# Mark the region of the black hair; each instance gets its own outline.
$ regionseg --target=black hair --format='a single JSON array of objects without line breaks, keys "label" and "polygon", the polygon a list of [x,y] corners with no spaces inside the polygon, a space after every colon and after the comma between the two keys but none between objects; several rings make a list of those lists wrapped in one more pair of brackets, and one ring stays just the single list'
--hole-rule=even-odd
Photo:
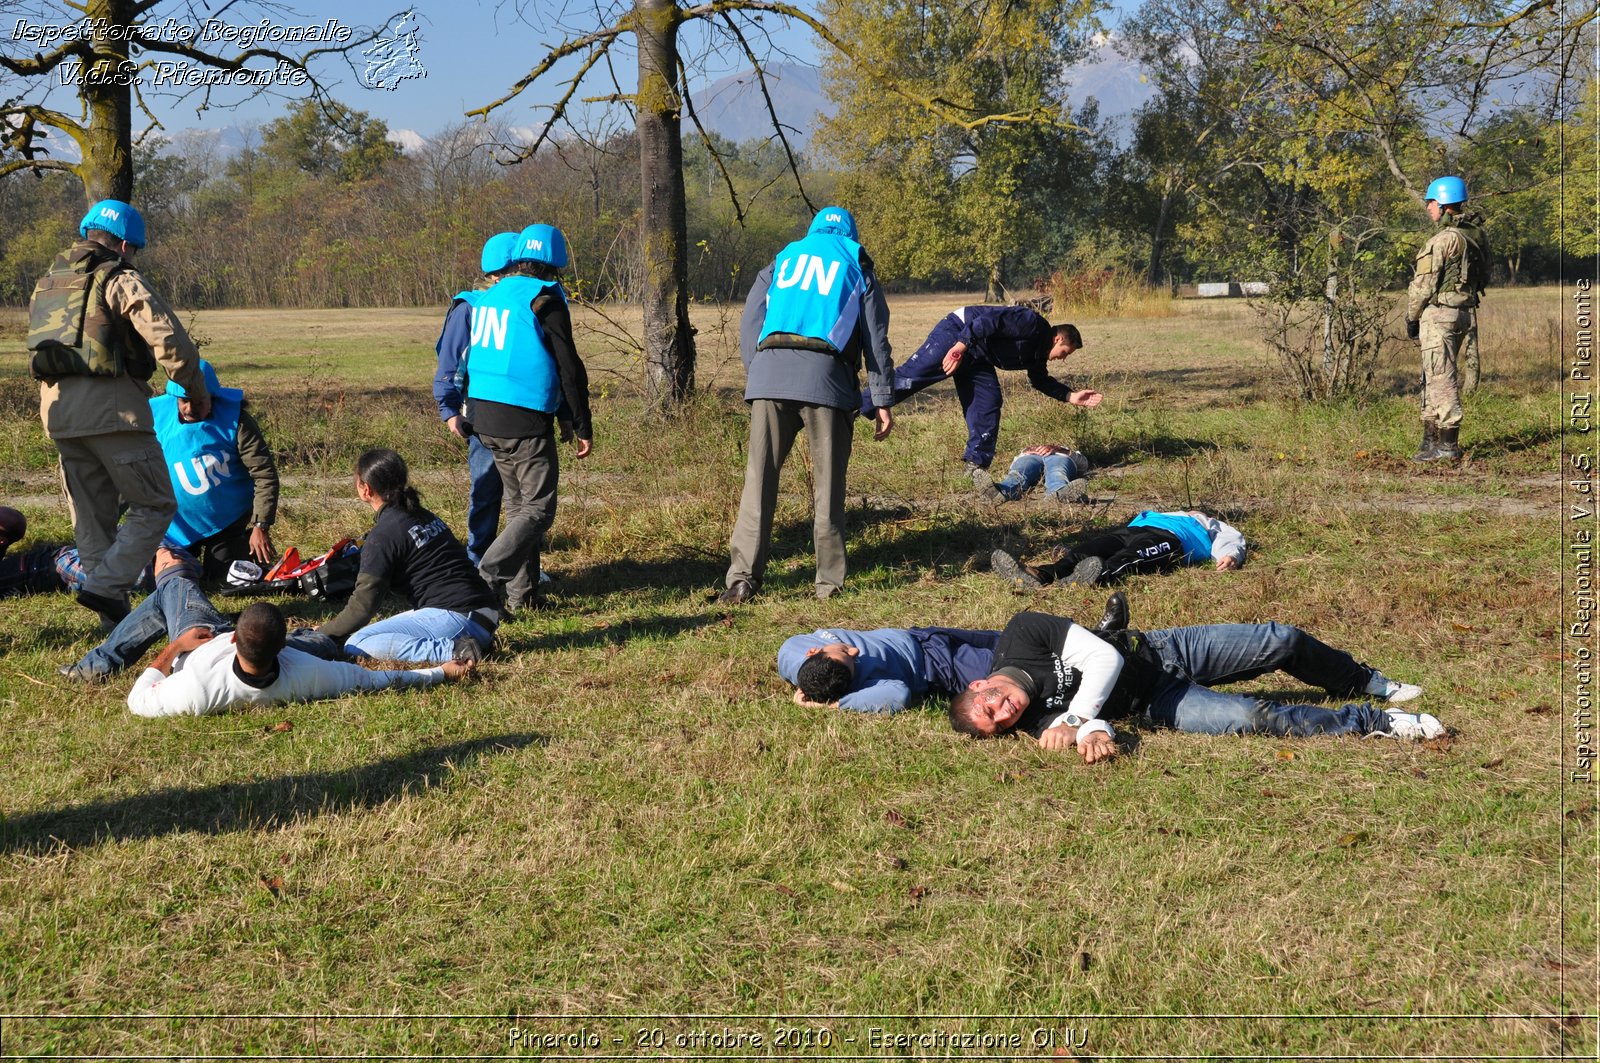
[{"label": "black hair", "polygon": [[1077,327],[1070,323],[1054,324],[1053,329],[1056,334],[1063,336],[1076,348],[1081,349],[1083,345],[1082,337]]},{"label": "black hair", "polygon": [[978,692],[969,688],[962,691],[951,700],[948,710],[949,722],[955,731],[980,739],[992,736],[977,729],[973,721],[975,704]]},{"label": "black hair", "polygon": [[508,276],[527,276],[546,281],[553,281],[558,279],[560,271],[548,263],[529,260],[519,260],[508,264],[504,269],[489,275],[496,278]]},{"label": "black hair", "polygon": [[361,481],[386,504],[396,506],[413,516],[421,510],[420,495],[409,485],[407,464],[396,451],[386,448],[374,448],[363,452],[356,465],[356,474]]},{"label": "black hair", "polygon": [[847,664],[827,654],[818,652],[808,656],[802,663],[797,673],[797,684],[806,700],[827,704],[838,700],[850,691],[854,677],[852,668]]},{"label": "black hair", "polygon": [[264,670],[273,666],[279,653],[286,645],[287,627],[284,615],[276,605],[269,603],[256,603],[245,608],[240,614],[235,626],[234,641],[237,654],[251,667]]}]

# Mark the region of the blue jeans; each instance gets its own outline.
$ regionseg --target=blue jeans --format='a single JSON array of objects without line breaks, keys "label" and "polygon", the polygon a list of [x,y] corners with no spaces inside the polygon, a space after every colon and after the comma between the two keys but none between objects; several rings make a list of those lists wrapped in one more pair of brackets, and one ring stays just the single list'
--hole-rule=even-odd
[{"label": "blue jeans", "polygon": [[230,626],[212,605],[197,583],[183,576],[168,576],[158,581],[154,592],[146,597],[113,629],[104,642],[90,651],[76,665],[81,673],[98,677],[110,676],[129,667],[140,659],[151,647],[164,638],[171,639],[193,628],[202,627],[214,632],[227,630]]},{"label": "blue jeans", "polygon": [[[121,672],[134,664],[153,646],[164,638],[171,639],[193,628],[205,628],[215,633],[230,631],[234,625],[217,611],[196,582],[181,573],[168,572],[157,582],[154,592],[146,597],[113,629],[104,642],[90,651],[75,667],[86,676],[105,677]],[[330,639],[311,629],[289,633],[286,645],[326,659],[337,659],[340,653]]]},{"label": "blue jeans", "polygon": [[1347,704],[1336,709],[1304,704],[1286,704],[1211,690],[1210,685],[1244,680],[1280,670],[1307,684],[1338,694],[1361,694],[1374,674],[1373,670],[1297,628],[1275,623],[1262,624],[1209,625],[1150,631],[1144,636],[1167,672],[1150,696],[1145,715],[1150,722],[1188,732],[1210,734],[1266,733],[1279,736],[1362,734],[1389,729],[1387,711],[1364,703]]},{"label": "blue jeans", "polygon": [[994,485],[1009,501],[1017,501],[1029,490],[1043,480],[1046,492],[1052,495],[1066,487],[1070,481],[1083,476],[1069,455],[1053,454],[1047,457],[1024,453],[1014,458],[1006,476]]},{"label": "blue jeans", "polygon": [[503,491],[502,482],[492,454],[477,436],[473,435],[468,440],[468,465],[471,484],[469,494],[467,553],[474,565],[480,563],[482,556],[495,539],[499,521]]},{"label": "blue jeans", "polygon": [[442,663],[453,660],[455,640],[462,635],[470,635],[485,652],[493,644],[493,634],[462,613],[441,609],[431,608],[404,612],[366,626],[350,635],[345,642],[345,651],[351,658],[368,657],[414,663]]}]

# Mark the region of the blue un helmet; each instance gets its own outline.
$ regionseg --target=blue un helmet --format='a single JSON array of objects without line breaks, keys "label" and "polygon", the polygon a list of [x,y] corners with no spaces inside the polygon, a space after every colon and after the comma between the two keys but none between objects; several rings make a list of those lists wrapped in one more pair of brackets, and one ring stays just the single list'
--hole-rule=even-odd
[{"label": "blue un helmet", "polygon": [[1437,202],[1442,206],[1457,205],[1467,202],[1467,189],[1464,180],[1457,176],[1445,176],[1435,179],[1428,187],[1424,199]]},{"label": "blue un helmet", "polygon": [[[220,397],[241,400],[244,394],[241,389],[225,388],[221,385],[213,365],[207,360],[201,359],[198,364],[208,392],[214,398]],[[179,398],[188,398],[188,391],[175,380],[169,378],[164,393]]]},{"label": "blue un helmet", "polygon": [[513,261],[529,261],[543,263],[559,270],[567,267],[569,258],[566,240],[560,229],[546,224],[536,223],[525,228],[517,237],[517,242],[511,257]]},{"label": "blue un helmet", "polygon": [[146,242],[145,225],[141,214],[129,204],[119,200],[107,199],[95,203],[86,214],[80,224],[80,237],[86,237],[89,229],[97,229],[111,234],[137,248],[143,248]]},{"label": "blue un helmet", "polygon": [[808,234],[828,234],[840,236],[859,243],[858,230],[854,219],[850,212],[844,208],[836,206],[828,206],[818,212],[808,230]]},{"label": "blue un helmet", "polygon": [[481,271],[486,275],[504,270],[512,259],[512,253],[518,241],[518,232],[507,231],[495,234],[488,239],[483,246],[481,257]]}]

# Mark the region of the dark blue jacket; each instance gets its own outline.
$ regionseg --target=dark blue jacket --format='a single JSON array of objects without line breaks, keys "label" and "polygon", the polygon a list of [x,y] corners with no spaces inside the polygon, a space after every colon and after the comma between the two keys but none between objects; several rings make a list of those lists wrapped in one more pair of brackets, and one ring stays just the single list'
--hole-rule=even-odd
[{"label": "dark blue jacket", "polygon": [[976,305],[949,316],[958,320],[957,336],[968,348],[967,357],[976,365],[986,365],[996,369],[1027,371],[1031,387],[1061,402],[1069,399],[1073,389],[1051,377],[1047,369],[1049,353],[1054,343],[1054,330],[1048,321],[1028,307]]}]

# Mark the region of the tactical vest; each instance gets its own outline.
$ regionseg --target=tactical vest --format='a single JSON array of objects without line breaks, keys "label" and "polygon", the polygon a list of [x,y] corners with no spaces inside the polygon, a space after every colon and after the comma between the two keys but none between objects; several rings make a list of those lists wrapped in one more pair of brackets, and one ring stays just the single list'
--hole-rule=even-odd
[{"label": "tactical vest", "polygon": [[156,368],[152,353],[139,335],[111,315],[106,303],[105,285],[127,265],[122,258],[90,242],[80,242],[57,256],[46,275],[36,284],[30,305],[28,348],[32,355],[29,367],[34,378],[48,383],[69,376],[118,376],[124,373],[147,381]]},{"label": "tactical vest", "polygon": [[1474,215],[1447,222],[1441,229],[1441,235],[1445,230],[1453,231],[1462,238],[1465,248],[1461,258],[1446,260],[1434,301],[1437,305],[1453,308],[1472,308],[1478,305],[1482,292],[1488,287],[1489,261],[1487,241],[1479,216]]},{"label": "tactical vest", "polygon": [[178,509],[166,535],[185,548],[218,533],[248,515],[253,505],[254,483],[238,451],[237,438],[242,402],[233,389],[223,389],[212,397],[212,411],[207,420],[189,423],[180,421],[177,396],[160,395],[150,400],[156,435],[162,447]]},{"label": "tactical vest", "polygon": [[793,347],[837,353],[843,350],[855,332],[865,285],[865,273],[861,265],[862,248],[857,242],[829,233],[814,233],[785,247],[776,258],[758,348]]},{"label": "tactical vest", "polygon": [[1128,527],[1150,527],[1173,534],[1180,540],[1185,551],[1183,561],[1188,564],[1202,564],[1211,557],[1211,540],[1200,521],[1185,515],[1175,515],[1144,511],[1128,522]]},{"label": "tactical vest", "polygon": [[471,341],[464,355],[464,394],[470,399],[493,401],[553,414],[560,405],[560,382],[556,363],[545,341],[543,330],[531,309],[533,299],[550,292],[565,299],[559,283],[522,276],[509,276],[484,291],[457,296],[471,305]]},{"label": "tactical vest", "polygon": [[1101,716],[1110,719],[1120,719],[1142,713],[1148,705],[1150,698],[1159,682],[1168,676],[1163,660],[1148,644],[1142,632],[1134,629],[1124,629],[1111,632],[1092,631],[1101,639],[1114,647],[1124,659],[1124,665],[1101,711]]}]

